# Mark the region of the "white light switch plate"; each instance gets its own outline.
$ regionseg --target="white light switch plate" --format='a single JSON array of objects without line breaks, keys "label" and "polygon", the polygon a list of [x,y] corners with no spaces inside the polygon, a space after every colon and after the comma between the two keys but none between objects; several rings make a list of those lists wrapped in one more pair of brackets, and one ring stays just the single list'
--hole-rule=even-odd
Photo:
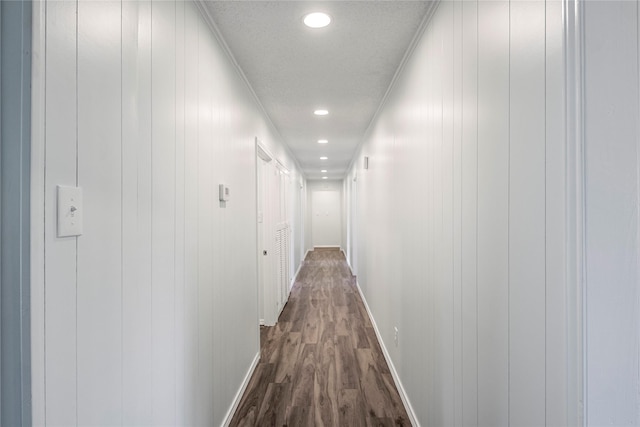
[{"label": "white light switch plate", "polygon": [[224,184],[219,184],[219,200],[222,201],[229,201],[230,197],[230,190],[228,186]]},{"label": "white light switch plate", "polygon": [[58,221],[57,233],[58,237],[78,236],[82,234],[83,222],[82,190],[80,187],[58,186],[57,191]]}]

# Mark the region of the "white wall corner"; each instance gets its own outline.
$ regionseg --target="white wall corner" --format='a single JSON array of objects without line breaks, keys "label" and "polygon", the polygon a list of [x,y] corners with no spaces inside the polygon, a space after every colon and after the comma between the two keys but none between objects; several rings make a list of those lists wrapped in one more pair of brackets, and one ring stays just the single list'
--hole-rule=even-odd
[{"label": "white wall corner", "polygon": [[[290,289],[291,289],[295,283],[300,272],[303,264],[304,259],[306,258],[306,253],[304,257],[302,260],[301,260],[295,273],[292,279],[291,278]],[[307,252],[308,254],[308,251]]]}]

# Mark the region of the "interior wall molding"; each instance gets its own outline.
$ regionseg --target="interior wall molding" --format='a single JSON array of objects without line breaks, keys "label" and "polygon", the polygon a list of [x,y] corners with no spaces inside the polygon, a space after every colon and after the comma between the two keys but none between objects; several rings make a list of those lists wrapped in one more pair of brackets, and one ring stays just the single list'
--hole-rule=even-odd
[{"label": "interior wall molding", "polygon": [[[390,95],[393,91],[408,62],[412,56],[415,50],[437,9],[442,0],[433,0],[429,5],[427,10],[416,32],[402,58],[398,67],[395,72],[391,81],[380,103],[366,129],[361,140],[358,144],[354,152],[358,154],[362,146],[372,132],[373,128],[385,106]],[[361,157],[357,154],[351,161],[346,171],[351,170],[355,161]]]},{"label": "interior wall molding", "polygon": [[31,331],[31,419],[32,425],[45,425],[46,420],[45,409],[45,265],[45,158],[45,122],[46,18],[46,1],[34,0],[32,4],[32,34],[31,47],[32,51],[31,72],[31,169],[30,219],[31,233],[30,239],[31,247],[30,255],[31,291],[30,299]]},{"label": "interior wall molding", "polygon": [[566,276],[568,327],[568,400],[567,425],[583,426],[586,422],[585,394],[586,390],[586,309],[585,228],[585,159],[584,108],[584,6],[583,0],[563,0],[565,76],[565,118],[566,182],[566,237],[565,241],[567,254]]},{"label": "interior wall molding", "polygon": [[220,44],[222,49],[250,93],[254,101],[265,118],[271,129],[276,135],[292,161],[295,165],[300,174],[304,176],[302,169],[298,161],[292,153],[288,145],[285,141],[270,117],[238,62],[230,49],[207,7],[204,0],[193,0],[211,31],[215,38]]}]

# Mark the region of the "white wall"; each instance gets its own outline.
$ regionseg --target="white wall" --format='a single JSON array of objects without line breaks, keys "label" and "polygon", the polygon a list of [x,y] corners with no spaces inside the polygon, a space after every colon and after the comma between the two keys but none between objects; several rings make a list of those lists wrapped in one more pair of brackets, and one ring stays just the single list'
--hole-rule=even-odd
[{"label": "white wall", "polygon": [[[366,138],[346,179],[351,180],[357,172],[357,216],[352,228],[358,231],[356,246],[358,281],[420,425],[567,425],[566,336],[566,305],[564,285],[564,168],[562,6],[558,1],[441,1]],[[394,346],[393,326],[399,329],[399,345]],[[362,170],[362,156],[369,156],[369,170]]]},{"label": "white wall", "polygon": [[292,252],[292,269],[291,273],[292,282],[295,278],[295,275],[302,261],[306,251],[305,249],[304,236],[306,208],[306,180],[302,175],[291,177],[290,183],[291,199],[291,213],[292,223],[295,224],[295,233],[291,235],[293,241],[291,246]]},{"label": "white wall", "polygon": [[639,4],[633,1],[584,1],[585,47],[585,110],[585,210],[586,338],[585,365],[586,379],[586,424],[590,426],[640,426],[640,289],[638,272],[639,192],[640,154],[638,147],[640,127],[638,51],[640,47]]},{"label": "white wall", "polygon": [[[341,202],[340,211],[341,224],[340,225],[340,230],[342,230],[342,224],[344,216],[344,207],[342,206],[343,194],[343,182],[336,180],[307,180],[305,188],[306,196],[305,229],[305,242],[306,250],[313,250],[313,238],[312,234],[313,214],[314,216],[312,201],[314,192],[319,191],[334,191],[339,193]],[[345,248],[344,235],[342,231],[340,231],[340,240],[339,245],[343,248]]]},{"label": "white wall", "polygon": [[[34,139],[35,173],[44,179],[33,186],[37,201],[35,223],[44,222],[44,234],[34,237],[35,256],[32,309],[34,424],[63,425],[220,425],[259,350],[256,256],[256,189],[254,137],[260,137],[296,177],[296,168],[195,4],[181,1],[75,1],[37,3],[38,34],[34,52],[37,63],[34,81],[40,90],[35,99],[47,99],[38,122],[42,139]],[[55,194],[57,184],[82,186],[84,193],[84,234],[77,238],[56,238]],[[218,200],[218,183],[230,185],[232,198],[224,208]]]},{"label": "white wall", "polygon": [[312,202],[311,206],[312,212],[312,238],[314,247],[340,247],[342,239],[342,226],[341,209],[342,203],[340,191],[319,191],[317,190],[312,193]]}]

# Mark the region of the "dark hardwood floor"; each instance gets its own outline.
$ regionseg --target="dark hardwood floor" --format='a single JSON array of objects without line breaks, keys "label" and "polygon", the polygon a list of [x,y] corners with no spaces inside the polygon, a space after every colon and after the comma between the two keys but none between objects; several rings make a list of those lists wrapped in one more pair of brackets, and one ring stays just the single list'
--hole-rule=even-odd
[{"label": "dark hardwood floor", "polygon": [[342,253],[338,250],[316,249],[308,254],[276,326],[261,328],[261,358],[231,422],[231,426],[410,426],[409,420],[398,393],[351,273]]}]

